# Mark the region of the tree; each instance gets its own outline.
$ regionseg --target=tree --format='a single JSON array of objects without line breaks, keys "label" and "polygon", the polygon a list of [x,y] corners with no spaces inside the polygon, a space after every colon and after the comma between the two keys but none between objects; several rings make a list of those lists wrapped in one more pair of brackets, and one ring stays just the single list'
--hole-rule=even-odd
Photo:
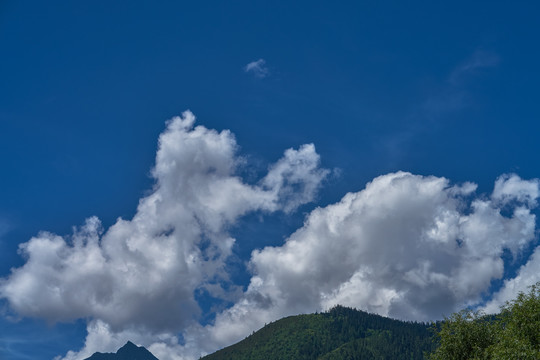
[{"label": "tree", "polygon": [[501,314],[494,316],[489,316],[482,313],[469,310],[463,310],[452,315],[444,321],[435,325],[439,347],[431,354],[430,359],[437,360],[504,359],[517,359],[521,360],[540,359],[540,282],[530,287],[529,293],[519,293],[516,299],[506,303],[501,309]]},{"label": "tree", "polygon": [[474,312],[470,310],[463,310],[453,314],[439,325],[440,329],[437,335],[440,345],[429,359],[436,360],[457,360],[480,359],[490,359],[487,353],[489,348],[495,343],[495,330],[489,318],[480,312]]},{"label": "tree", "polygon": [[491,347],[491,352],[494,359],[512,358],[513,359],[540,359],[540,281],[537,284],[530,287],[529,293],[519,293],[516,299],[503,305],[500,317],[498,342]]}]

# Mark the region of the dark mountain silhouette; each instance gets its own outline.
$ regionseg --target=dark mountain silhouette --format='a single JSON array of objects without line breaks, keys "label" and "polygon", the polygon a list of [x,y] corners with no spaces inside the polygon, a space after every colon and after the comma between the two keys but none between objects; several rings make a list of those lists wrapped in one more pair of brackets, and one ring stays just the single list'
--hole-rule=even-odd
[{"label": "dark mountain silhouette", "polygon": [[84,360],[158,360],[153,354],[143,347],[139,347],[132,343],[129,340],[126,344],[115,353],[104,353],[96,352],[90,357]]}]

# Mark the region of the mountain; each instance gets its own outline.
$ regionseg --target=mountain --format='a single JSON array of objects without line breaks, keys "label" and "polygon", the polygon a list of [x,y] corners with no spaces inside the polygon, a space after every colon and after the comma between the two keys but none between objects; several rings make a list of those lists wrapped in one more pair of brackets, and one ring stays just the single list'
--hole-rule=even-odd
[{"label": "mountain", "polygon": [[[373,360],[417,360],[424,359],[424,353],[428,353],[435,349],[429,324],[400,321],[341,306],[336,306],[327,312],[305,315],[290,316],[269,324],[238,343],[201,358],[201,360]],[[128,342],[115,353],[96,353],[84,360],[159,360],[146,349]]]},{"label": "mountain", "polygon": [[423,359],[425,352],[430,353],[433,348],[432,333],[428,324],[401,321],[340,306],[323,313],[287,317],[267,325],[238,343],[206,356],[201,360],[276,360],[280,359],[295,360],[338,360]]},{"label": "mountain", "polygon": [[149,351],[143,347],[139,347],[132,343],[129,340],[126,344],[115,353],[104,353],[96,352],[90,357],[84,360],[159,360]]}]

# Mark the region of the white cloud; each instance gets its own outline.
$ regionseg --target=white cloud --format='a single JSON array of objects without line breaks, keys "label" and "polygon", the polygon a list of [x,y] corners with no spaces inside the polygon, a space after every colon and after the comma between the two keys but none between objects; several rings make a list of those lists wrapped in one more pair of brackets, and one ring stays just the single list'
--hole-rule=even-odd
[{"label": "white cloud", "polygon": [[535,284],[536,282],[540,281],[540,246],[538,246],[528,261],[520,269],[517,276],[514,278],[505,280],[503,286],[483,308],[486,313],[497,313],[502,305],[503,305],[508,301],[514,300],[519,292],[528,292],[528,287]]},{"label": "white cloud", "polygon": [[248,63],[244,68],[245,73],[250,73],[256,77],[260,78],[264,78],[268,76],[269,74],[269,70],[266,65],[266,61],[263,59],[259,59],[259,60]]},{"label": "white cloud", "polygon": [[[229,279],[224,269],[226,260],[231,254],[234,241],[227,232],[227,228],[243,215],[251,211],[273,212],[278,210],[291,211],[311,200],[328,172],[319,168],[319,157],[313,145],[302,146],[299,150],[289,149],[258,184],[247,184],[234,174],[239,162],[235,138],[229,131],[217,132],[195,124],[193,113],[185,112],[182,117],[173,118],[160,136],[155,166],[152,172],[155,182],[154,190],[140,201],[136,213],[131,220],[120,219],[104,232],[98,217],[92,217],[70,237],[63,237],[44,231],[20,246],[20,252],[26,259],[26,263],[0,282],[0,297],[7,299],[11,309],[20,315],[45,319],[50,322],[65,321],[82,318],[90,319],[86,346],[80,353],[70,353],[66,359],[82,358],[95,351],[107,351],[137,334],[144,334],[153,341],[167,340],[168,347],[174,345],[174,335],[196,320],[200,311],[193,292],[204,287],[215,289]],[[292,193],[291,186],[301,190]],[[227,298],[227,290],[220,290]]]},{"label": "white cloud", "polygon": [[514,174],[511,174],[502,176],[496,181],[494,190],[492,195],[492,199],[505,204],[511,201],[517,200],[518,201],[529,204],[529,206],[536,206],[536,200],[539,196],[539,184],[538,180],[524,181]]},{"label": "white cloud", "polygon": [[[519,253],[522,245],[535,239],[535,216],[530,211],[538,186],[538,181],[524,181],[513,175],[497,179],[492,201],[484,196],[474,197],[475,185],[470,183],[459,186],[451,186],[446,178],[426,177],[399,172],[377,177],[360,192],[347,194],[338,203],[314,210],[306,219],[304,226],[291,235],[283,246],[265,248],[253,252],[250,264],[254,275],[243,298],[231,308],[218,315],[214,324],[190,333],[204,340],[205,350],[210,351],[237,341],[264,324],[287,315],[326,309],[336,304],[340,304],[402,319],[425,320],[437,319],[464,306],[478,304],[493,280],[501,278],[504,268],[502,257],[505,248]],[[502,216],[498,196],[500,188],[507,189],[504,195],[512,199],[513,211],[509,216]],[[523,196],[522,188],[529,188],[529,196]],[[532,183],[536,184],[536,189],[527,185]],[[539,277],[531,271],[531,277]]]},{"label": "white cloud", "polygon": [[[68,352],[66,360],[81,360],[95,351],[113,351],[128,340],[146,346],[162,360],[193,359],[239,340],[266,323],[287,315],[326,309],[338,303],[402,319],[427,320],[439,318],[466,305],[477,306],[493,281],[504,275],[503,251],[510,250],[517,258],[536,237],[536,217],[531,211],[538,204],[539,180],[521,180],[517,175],[505,175],[497,179],[491,195],[475,195],[476,184],[451,185],[449,179],[398,172],[376,177],[361,191],[347,194],[337,203],[315,209],[306,218],[303,226],[292,234],[283,245],[254,250],[249,263],[252,276],[247,290],[238,296],[234,305],[218,314],[212,324],[201,326],[196,321],[200,310],[193,293],[199,289],[206,289],[228,300],[237,289],[228,279],[224,261],[231,255],[234,240],[226,230],[248,211],[291,211],[313,199],[328,171],[319,168],[320,159],[313,145],[303,145],[298,150],[288,149],[257,184],[247,184],[234,172],[240,162],[234,137],[229,131],[217,132],[194,124],[194,116],[188,112],[170,121],[160,138],[155,167],[152,172],[156,182],[153,191],[140,201],[135,216],[130,220],[120,219],[106,231],[93,216],[69,238],[42,232],[19,248],[27,263],[0,281],[0,297],[7,299],[12,309],[22,316],[42,318],[52,322],[88,318],[86,344],[79,352]],[[538,278],[539,260],[538,249],[514,280],[509,280],[488,306],[493,307]],[[232,286],[230,292],[220,285],[225,282]]]},{"label": "white cloud", "polygon": [[293,211],[299,206],[313,199],[320,187],[322,180],[329,174],[329,170],[319,169],[318,157],[313,144],[308,144],[300,147],[298,151],[291,149],[285,151],[284,157],[271,167],[266,177],[261,181],[265,189],[270,189],[278,199],[282,199],[281,207],[287,212]]}]

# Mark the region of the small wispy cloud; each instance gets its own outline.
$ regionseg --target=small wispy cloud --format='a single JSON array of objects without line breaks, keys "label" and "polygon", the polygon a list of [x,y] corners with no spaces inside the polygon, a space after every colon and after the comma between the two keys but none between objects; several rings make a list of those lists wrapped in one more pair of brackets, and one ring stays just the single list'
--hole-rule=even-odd
[{"label": "small wispy cloud", "polygon": [[481,50],[477,50],[466,60],[461,64],[455,68],[452,72],[449,77],[449,82],[455,85],[457,83],[464,79],[463,78],[467,76],[475,73],[481,69],[488,68],[492,68],[497,66],[500,62],[500,58],[497,54],[490,52]]},{"label": "small wispy cloud", "polygon": [[495,53],[482,50],[477,50],[471,55],[453,69],[448,76],[447,80],[447,84],[440,88],[438,93],[433,94],[425,100],[424,107],[425,115],[430,118],[436,118],[449,113],[460,110],[470,105],[474,100],[467,86],[468,81],[472,79],[482,71],[491,68],[497,67],[500,62],[500,57]]},{"label": "small wispy cloud", "polygon": [[405,154],[404,148],[408,147],[419,137],[440,130],[440,125],[455,118],[455,114],[474,105],[476,101],[474,89],[469,86],[471,81],[483,74],[489,74],[489,70],[499,66],[501,59],[497,53],[487,50],[477,49],[452,67],[448,72],[443,81],[431,88],[429,92],[419,103],[414,106],[412,111],[404,117],[406,126],[401,130],[387,134],[376,144],[382,144],[388,156],[388,162],[393,162]]},{"label": "small wispy cloud", "polygon": [[268,76],[269,74],[269,70],[264,59],[260,59],[249,63],[244,67],[244,72],[249,73],[258,78],[264,78]]}]

